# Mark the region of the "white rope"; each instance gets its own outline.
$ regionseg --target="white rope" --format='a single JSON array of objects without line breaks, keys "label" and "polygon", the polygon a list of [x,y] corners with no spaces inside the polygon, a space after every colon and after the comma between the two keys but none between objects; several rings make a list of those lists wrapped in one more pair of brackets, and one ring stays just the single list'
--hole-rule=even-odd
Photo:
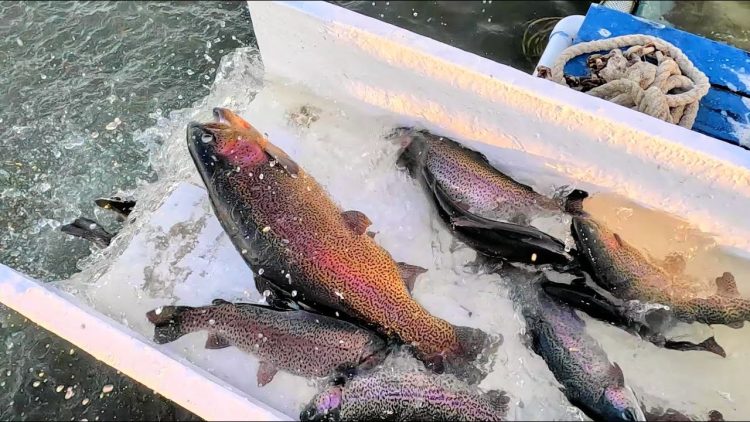
[{"label": "white rope", "polygon": [[[608,54],[592,54],[587,61],[593,75],[588,80],[589,84],[598,85],[585,92],[591,95],[634,109],[658,118],[691,129],[698,111],[700,99],[709,91],[710,83],[705,74],[696,68],[680,49],[665,41],[648,35],[634,34],[572,45],[562,52],[549,71],[539,72],[541,76],[561,84],[568,86],[563,70],[567,62],[579,55],[609,50]],[[646,57],[652,58],[656,64],[645,61]],[[619,48],[628,47],[624,52]]]}]

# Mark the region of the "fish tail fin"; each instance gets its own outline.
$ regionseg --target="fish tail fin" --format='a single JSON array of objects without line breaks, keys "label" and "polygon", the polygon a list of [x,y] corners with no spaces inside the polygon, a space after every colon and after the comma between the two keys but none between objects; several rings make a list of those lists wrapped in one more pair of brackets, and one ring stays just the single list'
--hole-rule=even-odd
[{"label": "fish tail fin", "polygon": [[589,195],[587,192],[579,189],[575,189],[568,193],[564,202],[564,207],[565,211],[571,214],[579,215],[584,213],[583,208],[583,200],[587,198]]},{"label": "fish tail fin", "polygon": [[182,320],[184,313],[195,308],[184,306],[165,306],[149,311],[146,315],[147,319],[154,325],[154,341],[158,344],[165,344],[176,340],[187,333],[183,328]]},{"label": "fish tail fin", "polygon": [[497,390],[490,390],[485,393],[487,397],[495,408],[504,414],[508,412],[509,406],[510,398],[505,391]]},{"label": "fish tail fin", "polygon": [[479,329],[470,327],[458,326],[454,326],[458,341],[459,347],[450,354],[444,356],[440,359],[432,359],[433,369],[437,372],[445,372],[450,373],[470,384],[477,384],[487,375],[486,371],[480,368],[484,366],[481,362],[487,361],[489,357],[493,355],[504,339],[499,335],[490,335]]}]

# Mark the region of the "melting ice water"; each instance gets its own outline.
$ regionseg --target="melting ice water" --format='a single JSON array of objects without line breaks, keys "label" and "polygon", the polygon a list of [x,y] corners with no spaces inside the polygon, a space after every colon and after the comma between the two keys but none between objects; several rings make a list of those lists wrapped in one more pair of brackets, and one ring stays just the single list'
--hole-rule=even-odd
[{"label": "melting ice water", "polygon": [[[372,221],[377,241],[397,259],[429,269],[417,281],[413,296],[432,313],[457,325],[471,326],[503,335],[505,342],[491,358],[491,372],[480,385],[481,389],[505,389],[512,398],[509,418],[530,420],[585,419],[582,413],[568,402],[543,360],[526,347],[523,338],[525,324],[509,299],[505,281],[494,275],[476,274],[463,267],[476,256],[470,248],[459,247],[439,219],[418,184],[395,167],[397,148],[382,137],[402,121],[313,96],[300,87],[262,81],[262,67],[254,50],[239,50],[223,60],[211,94],[197,108],[176,112],[142,135],[164,142],[151,156],[161,179],[138,192],[139,205],[132,215],[135,221],[125,227],[111,247],[88,260],[87,269],[61,285],[88,301],[97,309],[151,339],[153,330],[144,315],[147,311],[166,304],[205,305],[215,298],[237,301],[262,302],[262,295],[255,290],[251,273],[213,215],[205,190],[186,149],[185,126],[189,120],[209,121],[212,106],[230,107],[266,134],[321,183],[342,208],[363,211]],[[729,354],[725,360],[709,353],[669,351],[657,348],[617,328],[586,318],[590,333],[601,342],[611,359],[622,367],[627,381],[648,407],[669,407],[704,418],[708,411],[716,408],[728,418],[738,418],[749,413],[750,394],[741,377],[750,372],[750,329],[713,328],[717,338]],[[624,239],[660,258],[670,251],[686,252],[690,259],[689,272],[707,282],[723,271],[733,271],[740,282],[750,274],[749,263],[716,250],[705,236],[660,213],[645,210],[621,198],[598,195],[586,204],[588,210],[620,231]],[[242,390],[294,417],[322,385],[320,380],[309,380],[280,372],[271,383],[260,389],[254,382],[259,360],[234,348],[204,350],[205,334],[191,334],[163,347],[179,353]],[[523,157],[498,163],[489,148],[470,144],[488,154],[491,161],[515,177],[548,195],[555,186],[576,184],[550,174],[524,172]],[[414,367],[414,361],[393,356],[388,364]],[[740,285],[743,295],[750,296],[747,285]]]}]

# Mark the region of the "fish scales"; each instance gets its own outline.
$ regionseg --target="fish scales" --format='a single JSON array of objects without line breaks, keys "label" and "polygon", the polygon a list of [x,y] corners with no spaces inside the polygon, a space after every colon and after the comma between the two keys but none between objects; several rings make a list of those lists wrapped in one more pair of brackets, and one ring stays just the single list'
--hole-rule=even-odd
[{"label": "fish scales", "polygon": [[479,330],[454,326],[432,315],[411,297],[397,264],[388,253],[366,234],[363,225],[370,222],[362,215],[353,223],[315,180],[249,124],[227,109],[217,109],[218,123],[199,124],[193,122],[188,128],[188,146],[195,163],[208,189],[211,202],[222,225],[255,273],[256,282],[267,280],[273,292],[323,311],[335,311],[376,327],[385,334],[393,335],[414,348],[421,359],[439,371],[457,362],[459,366],[475,358],[489,337]]},{"label": "fish scales", "polygon": [[444,421],[459,420],[501,421],[507,412],[509,399],[504,393],[496,391],[485,393],[467,385],[451,375],[438,375],[422,372],[410,372],[381,370],[374,373],[356,377],[349,381],[343,386],[333,386],[316,396],[301,414],[300,420],[384,420],[407,421],[438,420]]},{"label": "fish scales", "polygon": [[206,330],[209,334],[208,348],[213,338],[218,342],[213,348],[233,346],[258,357],[260,361],[277,368],[286,370],[294,374],[309,377],[327,376],[337,370],[356,366],[367,359],[382,356],[387,344],[375,334],[344,321],[303,311],[285,311],[258,305],[217,301],[215,305],[199,307],[163,307],[146,314],[150,321],[155,324],[155,340],[160,343],[172,341],[183,335]]},{"label": "fish scales", "polygon": [[[574,236],[587,263],[598,282],[620,299],[663,304],[670,307],[676,317],[687,322],[695,321],[708,324],[723,324],[738,327],[750,319],[750,299],[740,298],[732,274],[726,273],[717,279],[717,294],[704,296],[696,282],[680,272],[674,273],[653,262],[634,247],[626,242],[618,235],[586,215],[573,218]],[[726,293],[722,291],[722,282],[728,284]]]}]

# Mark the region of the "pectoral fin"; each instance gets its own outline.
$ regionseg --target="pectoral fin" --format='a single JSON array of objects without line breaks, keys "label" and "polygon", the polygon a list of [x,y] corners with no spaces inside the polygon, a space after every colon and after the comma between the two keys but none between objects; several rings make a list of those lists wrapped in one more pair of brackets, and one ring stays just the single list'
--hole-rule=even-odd
[{"label": "pectoral fin", "polygon": [[206,349],[223,349],[232,345],[223,337],[219,334],[215,333],[209,333],[205,346]]},{"label": "pectoral fin", "polygon": [[609,370],[609,375],[611,376],[618,386],[624,386],[625,382],[623,373],[621,369],[617,363],[612,363],[612,365]]},{"label": "pectoral fin", "polygon": [[363,213],[359,211],[352,210],[342,212],[342,216],[347,225],[354,233],[358,235],[365,234],[368,228],[372,223],[368,217]]},{"label": "pectoral fin", "polygon": [[269,142],[266,142],[263,146],[264,151],[271,157],[277,161],[291,176],[296,177],[299,173],[299,168],[298,164],[294,161],[282,150]]},{"label": "pectoral fin", "polygon": [[401,276],[404,281],[409,292],[413,291],[413,287],[416,279],[420,274],[427,272],[427,269],[414,265],[409,264],[402,262],[398,262],[397,265],[399,269]]},{"label": "pectoral fin", "polygon": [[542,287],[545,292],[551,296],[575,308],[586,312],[589,316],[618,325],[625,325],[626,321],[623,311],[615,304],[592,288],[579,281],[576,281],[568,285],[567,284],[551,282],[547,281],[542,283]]},{"label": "pectoral fin", "polygon": [[273,364],[263,361],[261,361],[257,374],[257,383],[260,388],[271,382],[278,370]]}]

